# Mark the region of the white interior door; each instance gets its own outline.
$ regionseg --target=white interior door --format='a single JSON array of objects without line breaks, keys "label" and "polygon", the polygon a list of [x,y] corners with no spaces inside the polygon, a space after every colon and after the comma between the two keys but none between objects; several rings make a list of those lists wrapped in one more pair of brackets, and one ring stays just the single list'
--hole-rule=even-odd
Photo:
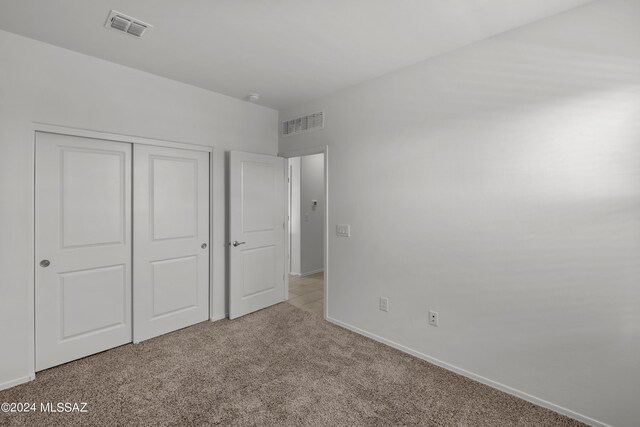
[{"label": "white interior door", "polygon": [[232,151],[230,157],[229,195],[230,227],[230,280],[229,317],[232,319],[275,304],[284,301],[285,265],[285,203],[284,199],[286,171],[284,159],[272,156]]},{"label": "white interior door", "polygon": [[207,320],[209,313],[209,153],[197,151],[140,145],[134,145],[134,152],[134,312],[134,341],[137,342]]},{"label": "white interior door", "polygon": [[36,137],[35,240],[36,371],[44,369],[130,342],[132,338],[131,319],[131,148],[130,144],[38,132]]}]

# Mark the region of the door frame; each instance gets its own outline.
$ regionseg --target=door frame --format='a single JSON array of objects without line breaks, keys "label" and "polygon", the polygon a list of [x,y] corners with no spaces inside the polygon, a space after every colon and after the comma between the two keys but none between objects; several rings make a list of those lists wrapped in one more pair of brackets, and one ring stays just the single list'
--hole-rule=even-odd
[{"label": "door frame", "polygon": [[[28,380],[34,380],[36,376],[35,359],[36,348],[35,327],[35,290],[36,286],[35,277],[36,266],[35,247],[35,179],[36,169],[35,158],[37,133],[46,133],[89,138],[96,140],[101,140],[128,143],[132,145],[137,144],[209,152],[209,240],[210,244],[209,259],[209,288],[208,315],[209,321],[219,320],[218,316],[213,318],[213,311],[214,255],[217,251],[214,241],[214,163],[219,151],[211,146],[166,140],[162,140],[128,135],[34,122],[33,122],[29,131],[31,139],[29,157],[31,183],[29,187],[31,191],[29,217],[32,226],[30,230],[29,243],[29,249],[32,256],[32,266],[30,273],[29,297],[32,302],[29,306],[28,314],[30,335],[29,340],[30,346],[28,355],[30,368]],[[133,312],[132,314],[132,334],[133,332]],[[133,292],[133,276],[132,278],[132,294]],[[130,273],[133,274],[133,267]]]},{"label": "door frame", "polygon": [[[316,154],[324,154],[324,200],[325,204],[324,219],[324,263],[323,267],[324,271],[323,277],[324,297],[324,319],[327,320],[329,311],[329,273],[329,148],[327,144],[323,146],[315,146],[301,149],[289,150],[278,153],[278,156],[286,159]],[[286,226],[285,253],[290,254],[290,226]],[[289,277],[287,273],[285,283],[285,299],[288,299]],[[289,196],[287,196],[285,203],[285,209],[288,212],[287,206],[289,202]],[[288,271],[287,266],[289,260],[285,256],[285,271]],[[284,183],[287,186],[285,194],[289,195],[288,187],[288,183]],[[288,222],[290,223],[290,217]]]}]

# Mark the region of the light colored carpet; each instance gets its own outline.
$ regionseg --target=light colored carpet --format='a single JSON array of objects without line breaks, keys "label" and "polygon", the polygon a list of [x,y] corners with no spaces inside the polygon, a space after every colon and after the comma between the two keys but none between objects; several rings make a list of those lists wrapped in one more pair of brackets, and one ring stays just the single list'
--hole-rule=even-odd
[{"label": "light colored carpet", "polygon": [[317,316],[284,303],[233,321],[207,322],[135,345],[127,345],[38,373],[36,381],[0,392],[0,402],[88,402],[86,414],[6,414],[0,413],[0,425],[54,426],[195,425],[300,426],[380,426],[403,425],[438,426],[580,426],[577,422],[460,376],[328,323]]}]

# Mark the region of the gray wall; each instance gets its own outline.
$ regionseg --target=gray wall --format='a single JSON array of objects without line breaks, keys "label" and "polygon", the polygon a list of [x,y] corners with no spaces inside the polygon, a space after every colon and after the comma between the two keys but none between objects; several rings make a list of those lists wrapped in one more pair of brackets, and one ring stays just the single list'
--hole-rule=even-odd
[{"label": "gray wall", "polygon": [[[326,129],[280,139],[279,152],[329,145],[329,198],[330,218],[328,311],[331,320],[488,383],[572,415],[617,426],[636,426],[640,417],[640,143],[640,2],[608,0],[597,2],[456,51],[282,113],[281,120],[321,110],[326,112]],[[337,238],[334,232],[336,224],[352,224],[352,238]],[[428,309],[439,311],[440,327],[427,326]],[[389,297],[389,313],[378,311],[379,296]]]},{"label": "gray wall", "polygon": [[0,201],[0,382],[0,388],[26,380],[33,368],[33,321],[30,309],[34,301],[28,297],[33,288],[33,252],[29,249],[33,243],[33,140],[32,123],[36,122],[115,133],[213,146],[217,149],[213,168],[214,222],[212,247],[214,251],[212,274],[213,290],[213,317],[225,316],[225,203],[224,150],[233,149],[268,154],[277,153],[277,115],[276,111],[39,42],[0,30]]},{"label": "gray wall", "polygon": [[[301,230],[300,234],[301,266],[300,274],[304,275],[322,271],[324,264],[324,213],[325,209],[324,196],[324,154],[316,154],[300,157],[300,196]],[[312,200],[317,200],[317,207],[312,207]]]},{"label": "gray wall", "polygon": [[[291,251],[291,273],[297,275],[307,275],[322,271],[324,267],[324,214],[325,210],[324,193],[324,153],[306,156],[289,158],[289,162],[291,169]],[[312,206],[312,200],[317,200],[317,207]]]},{"label": "gray wall", "polygon": [[291,192],[290,197],[290,214],[291,218],[290,241],[290,273],[296,275],[300,275],[301,269],[301,239],[300,235],[301,231],[300,198],[300,157],[289,158],[290,172],[290,188]]}]

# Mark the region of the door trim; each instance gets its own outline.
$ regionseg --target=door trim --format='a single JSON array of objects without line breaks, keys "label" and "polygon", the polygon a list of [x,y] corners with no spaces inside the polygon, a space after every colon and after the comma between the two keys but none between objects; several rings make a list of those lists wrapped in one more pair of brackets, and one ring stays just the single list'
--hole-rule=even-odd
[{"label": "door trim", "polygon": [[[329,316],[329,282],[330,278],[329,269],[329,148],[327,144],[323,146],[317,146],[306,148],[286,151],[278,153],[278,156],[288,159],[290,158],[316,154],[324,154],[324,191],[325,205],[324,242],[324,263],[323,267],[324,271],[323,280],[324,278],[324,319],[327,320]],[[285,242],[286,246],[285,250],[288,254],[290,250],[289,246],[290,238],[290,227],[286,227],[286,231]],[[289,282],[287,273],[285,284],[285,296],[288,300],[288,292]],[[287,270],[285,263],[285,272]],[[288,196],[286,202],[288,204]],[[289,261],[285,259],[285,262]]]},{"label": "door trim", "polygon": [[32,122],[29,131],[31,142],[29,146],[29,162],[31,169],[30,177],[31,181],[29,186],[31,194],[29,212],[31,225],[29,239],[29,248],[32,258],[32,266],[30,273],[29,297],[31,301],[28,313],[30,335],[29,340],[29,350],[27,355],[29,362],[29,374],[27,379],[21,379],[20,382],[35,380],[36,375],[35,292],[36,259],[35,252],[35,205],[36,141],[37,133],[47,133],[89,138],[93,139],[155,146],[209,152],[209,240],[210,244],[209,259],[209,300],[208,317],[210,321],[220,320],[220,316],[213,317],[213,299],[214,255],[217,251],[214,241],[214,183],[214,161],[220,151],[211,146],[166,140],[155,139],[108,132],[63,126],[37,122]]},{"label": "door trim", "polygon": [[128,135],[77,128],[67,127],[36,122],[33,125],[34,132],[41,132],[83,137],[101,140],[107,140],[119,142],[124,142],[134,144],[143,144],[163,147],[183,149],[199,151],[214,152],[214,147],[167,140],[162,140]]}]

